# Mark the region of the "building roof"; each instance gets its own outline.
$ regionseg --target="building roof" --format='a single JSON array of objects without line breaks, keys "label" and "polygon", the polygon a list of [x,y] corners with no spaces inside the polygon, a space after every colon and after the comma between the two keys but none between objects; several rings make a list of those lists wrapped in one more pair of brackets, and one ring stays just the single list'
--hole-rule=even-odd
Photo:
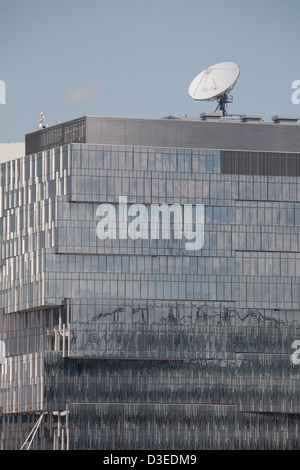
[{"label": "building roof", "polygon": [[300,125],[296,123],[300,118],[288,116],[273,116],[273,122],[264,122],[262,116],[244,115],[237,117],[222,117],[220,113],[202,113],[200,117],[194,118],[171,115],[161,119],[150,119],[86,116],[36,131],[25,136],[26,148],[26,155],[70,143],[83,143],[109,145],[119,145],[191,148],[205,148],[209,149],[288,152],[300,152]]}]

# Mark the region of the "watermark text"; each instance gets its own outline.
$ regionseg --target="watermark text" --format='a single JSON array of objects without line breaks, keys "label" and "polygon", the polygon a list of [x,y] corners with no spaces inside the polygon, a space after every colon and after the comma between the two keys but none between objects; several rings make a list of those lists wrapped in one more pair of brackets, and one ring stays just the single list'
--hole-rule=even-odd
[{"label": "watermark text", "polygon": [[4,341],[0,340],[0,365],[4,365],[5,364],[6,350],[5,344]]},{"label": "watermark text", "polygon": [[6,104],[6,86],[4,81],[0,80],[0,104]]},{"label": "watermark text", "polygon": [[296,349],[296,351],[294,351],[291,357],[292,363],[296,365],[299,365],[300,363],[300,340],[295,340],[292,344],[292,349]]},{"label": "watermark text", "polygon": [[292,94],[291,99],[293,104],[298,105],[300,102],[300,80],[297,80],[293,81],[291,86],[293,90],[294,88],[295,90]]},{"label": "watermark text", "polygon": [[126,196],[120,196],[117,207],[113,204],[102,204],[97,207],[96,216],[101,218],[96,227],[97,237],[102,240],[109,239],[125,239],[129,238],[133,240],[144,239],[161,239],[168,240],[172,238],[176,240],[182,239],[184,236],[186,240],[185,247],[186,250],[198,250],[202,248],[204,243],[204,204],[198,204],[194,205],[190,204],[179,205],[181,204],[152,204],[149,206],[142,204],[133,204],[128,206]]}]

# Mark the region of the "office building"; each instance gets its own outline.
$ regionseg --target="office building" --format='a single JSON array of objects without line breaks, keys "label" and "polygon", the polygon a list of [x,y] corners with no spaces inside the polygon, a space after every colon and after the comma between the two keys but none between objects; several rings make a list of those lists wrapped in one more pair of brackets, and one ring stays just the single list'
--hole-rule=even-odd
[{"label": "office building", "polygon": [[[0,266],[0,338],[3,349],[0,380],[0,449],[148,449],[152,450],[237,449],[299,449],[300,401],[300,371],[294,342],[300,339],[300,126],[296,118],[275,115],[272,122],[264,122],[261,116],[244,115],[234,119],[215,113],[194,118],[170,116],[160,119],[141,119],[86,116],[27,134],[25,156],[1,163],[0,214],[1,259]],[[142,215],[151,224],[151,208],[159,209],[159,236],[153,236],[140,217],[133,226],[134,216]],[[185,233],[182,228],[185,222],[184,207],[194,218]],[[204,209],[204,224],[196,224],[197,207]],[[190,247],[199,228],[201,244]],[[109,214],[116,217],[102,229]]]}]

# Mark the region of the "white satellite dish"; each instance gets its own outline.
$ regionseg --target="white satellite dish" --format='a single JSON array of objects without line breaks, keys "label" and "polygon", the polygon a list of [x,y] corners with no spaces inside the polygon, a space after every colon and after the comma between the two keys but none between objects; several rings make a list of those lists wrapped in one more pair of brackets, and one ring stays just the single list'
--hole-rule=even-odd
[{"label": "white satellite dish", "polygon": [[233,88],[236,83],[240,73],[240,70],[238,65],[232,62],[222,62],[207,68],[194,78],[189,87],[189,93],[190,97],[196,100],[218,100],[218,107],[222,111],[224,116],[227,114],[226,109],[226,104],[232,101],[232,97],[228,96],[229,91]]}]

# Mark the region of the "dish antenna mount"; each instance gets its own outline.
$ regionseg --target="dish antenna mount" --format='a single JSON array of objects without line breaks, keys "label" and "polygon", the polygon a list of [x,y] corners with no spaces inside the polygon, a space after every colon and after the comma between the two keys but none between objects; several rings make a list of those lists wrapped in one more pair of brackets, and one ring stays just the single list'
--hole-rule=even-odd
[{"label": "dish antenna mount", "polygon": [[223,114],[223,116],[227,116],[227,104],[233,102],[233,97],[229,93],[235,85],[239,76],[240,72],[239,66],[232,62],[224,62],[213,65],[207,68],[194,78],[189,87],[189,94],[192,99],[203,101],[211,101],[215,100],[219,102],[215,112],[219,109]]}]

